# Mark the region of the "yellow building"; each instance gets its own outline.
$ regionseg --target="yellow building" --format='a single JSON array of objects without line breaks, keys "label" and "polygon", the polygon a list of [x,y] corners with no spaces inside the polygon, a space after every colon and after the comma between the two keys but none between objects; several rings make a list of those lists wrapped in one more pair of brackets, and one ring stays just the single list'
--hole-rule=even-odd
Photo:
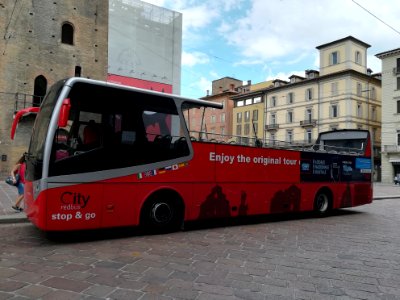
[{"label": "yellow building", "polygon": [[320,55],[320,71],[312,70],[305,70],[305,77],[292,75],[288,81],[278,80],[273,80],[273,86],[231,97],[235,102],[233,113],[233,126],[234,134],[249,137],[254,137],[253,132],[248,130],[248,125],[255,121],[246,122],[245,115],[257,114],[257,137],[262,138],[264,143],[275,144],[279,142],[292,143],[314,143],[320,132],[338,129],[364,129],[369,130],[373,138],[376,157],[376,165],[380,164],[378,153],[380,152],[381,117],[381,85],[380,74],[372,75],[367,66],[367,49],[371,46],[351,36],[316,47]]},{"label": "yellow building", "polygon": [[235,103],[233,110],[233,125],[232,125],[234,140],[239,143],[246,144],[254,144],[257,139],[263,139],[264,125],[264,119],[265,99],[264,90],[259,90],[257,91],[244,93],[232,97]]}]

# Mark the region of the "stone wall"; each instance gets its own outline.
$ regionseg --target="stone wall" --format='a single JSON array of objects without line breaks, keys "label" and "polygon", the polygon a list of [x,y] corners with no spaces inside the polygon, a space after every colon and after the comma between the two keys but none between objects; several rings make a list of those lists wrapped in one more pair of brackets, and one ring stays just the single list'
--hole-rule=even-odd
[{"label": "stone wall", "polygon": [[[0,28],[2,39],[0,39],[0,158],[0,174],[5,175],[21,154],[27,150],[34,118],[30,116],[24,118],[18,128],[16,139],[11,142],[10,135],[10,129],[17,102],[19,110],[25,106],[31,106],[35,89],[35,79],[39,76],[43,76],[47,82],[47,91],[55,81],[76,75],[75,70],[77,66],[81,68],[81,76],[95,79],[106,80],[107,76],[108,56],[108,1],[98,0],[61,0],[52,1],[33,0],[29,1],[7,1],[0,4]],[[70,23],[74,30],[73,45],[61,43],[61,28],[64,23]]]}]

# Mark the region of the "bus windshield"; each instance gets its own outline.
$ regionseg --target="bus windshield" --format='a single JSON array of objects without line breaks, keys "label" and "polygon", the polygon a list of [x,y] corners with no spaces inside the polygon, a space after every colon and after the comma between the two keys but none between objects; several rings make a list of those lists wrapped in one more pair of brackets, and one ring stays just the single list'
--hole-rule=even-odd
[{"label": "bus windshield", "polygon": [[[52,86],[49,92],[44,99],[39,113],[38,113],[32,133],[29,149],[29,156],[34,158],[37,161],[42,161],[44,154],[44,148],[47,132],[55,104],[65,81],[61,81]],[[38,128],[40,130],[34,130]]]}]

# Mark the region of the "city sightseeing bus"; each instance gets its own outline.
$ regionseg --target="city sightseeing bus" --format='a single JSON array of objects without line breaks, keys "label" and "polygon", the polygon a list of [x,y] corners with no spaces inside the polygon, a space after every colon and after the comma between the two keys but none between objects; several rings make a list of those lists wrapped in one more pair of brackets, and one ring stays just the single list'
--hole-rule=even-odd
[{"label": "city sightseeing bus", "polygon": [[[40,108],[31,109],[37,114],[26,159],[25,210],[28,218],[39,228],[45,231],[63,231],[140,225],[154,230],[163,229],[179,229],[187,221],[278,213],[314,211],[321,216],[333,209],[358,206],[372,202],[371,161],[371,142],[369,132],[362,130],[341,130],[321,133],[315,145],[302,146],[291,144],[287,147],[277,143],[270,144],[255,138],[221,137],[190,133],[186,124],[191,109],[222,108],[221,104],[150,91],[82,78],[71,78],[56,83],[49,91]],[[27,109],[15,117],[15,123],[25,113]],[[11,135],[15,134],[16,124],[13,124]]]}]

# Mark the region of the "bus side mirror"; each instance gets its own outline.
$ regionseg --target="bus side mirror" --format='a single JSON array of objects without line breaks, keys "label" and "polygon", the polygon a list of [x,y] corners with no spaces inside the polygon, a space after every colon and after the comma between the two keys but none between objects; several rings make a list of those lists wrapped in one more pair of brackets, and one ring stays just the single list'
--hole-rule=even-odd
[{"label": "bus side mirror", "polygon": [[60,110],[58,122],[58,127],[66,127],[68,122],[71,105],[70,100],[71,99],[68,98],[64,99]]}]

